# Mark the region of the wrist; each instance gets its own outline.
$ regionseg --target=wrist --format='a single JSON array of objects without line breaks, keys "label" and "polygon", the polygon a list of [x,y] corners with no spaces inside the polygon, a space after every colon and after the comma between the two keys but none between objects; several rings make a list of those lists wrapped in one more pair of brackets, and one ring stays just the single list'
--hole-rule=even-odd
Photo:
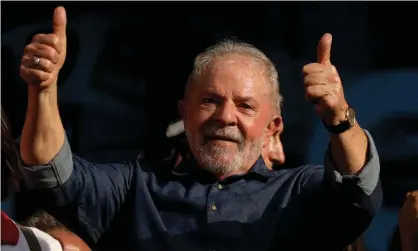
[{"label": "wrist", "polygon": [[38,86],[29,85],[28,90],[28,104],[34,104],[34,103],[38,104],[53,105],[57,103],[57,88],[55,84],[54,84],[46,88],[42,88]]},{"label": "wrist", "polygon": [[350,107],[346,102],[345,104],[341,106],[336,110],[330,113],[329,114],[329,115],[323,117],[322,119],[325,124],[329,126],[334,126],[339,125],[339,124],[347,119],[347,111]]}]

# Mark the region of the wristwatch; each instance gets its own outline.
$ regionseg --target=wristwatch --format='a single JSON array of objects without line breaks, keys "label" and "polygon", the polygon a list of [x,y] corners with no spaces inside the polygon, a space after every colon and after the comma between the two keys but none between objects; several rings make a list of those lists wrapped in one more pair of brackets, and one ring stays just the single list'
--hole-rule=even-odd
[{"label": "wristwatch", "polygon": [[346,116],[345,120],[341,121],[338,125],[331,125],[333,126],[327,125],[323,120],[323,123],[327,130],[331,133],[336,134],[340,134],[348,130],[353,127],[356,123],[355,110],[351,107],[349,107],[346,111]]}]

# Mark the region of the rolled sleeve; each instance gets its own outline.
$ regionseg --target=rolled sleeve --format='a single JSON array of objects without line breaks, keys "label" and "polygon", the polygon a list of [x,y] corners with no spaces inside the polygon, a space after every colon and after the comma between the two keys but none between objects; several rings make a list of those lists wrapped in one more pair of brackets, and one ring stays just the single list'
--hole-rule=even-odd
[{"label": "rolled sleeve", "polygon": [[368,140],[368,147],[367,160],[365,165],[357,174],[351,175],[344,175],[340,173],[337,169],[335,164],[330,154],[330,150],[329,147],[325,155],[325,179],[330,180],[337,183],[347,183],[345,182],[356,184],[367,196],[371,195],[378,185],[379,181],[380,170],[380,166],[378,153],[374,142],[369,132],[364,130]]},{"label": "rolled sleeve", "polygon": [[[28,190],[44,189],[48,189],[57,187],[61,185],[67,181],[70,177],[73,170],[73,161],[71,148],[68,141],[67,137],[65,136],[63,145],[58,153],[48,164],[39,166],[24,166],[23,169],[25,180],[26,185]],[[18,139],[17,144],[20,145],[20,139]]]}]

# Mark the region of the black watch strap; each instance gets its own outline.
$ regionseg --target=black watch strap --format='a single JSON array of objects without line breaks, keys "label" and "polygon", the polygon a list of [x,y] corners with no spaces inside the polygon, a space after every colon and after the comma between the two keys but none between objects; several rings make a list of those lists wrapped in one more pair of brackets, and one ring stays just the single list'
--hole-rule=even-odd
[{"label": "black watch strap", "polygon": [[346,116],[345,120],[340,122],[338,125],[334,125],[332,126],[328,125],[323,121],[322,121],[327,130],[331,133],[336,134],[340,134],[348,130],[354,126],[356,122],[355,113],[354,109],[350,106],[349,106],[346,111]]},{"label": "black watch strap", "polygon": [[340,134],[348,130],[352,127],[349,122],[348,120],[344,120],[346,121],[342,121],[340,124],[332,126],[327,125],[324,121],[322,121],[327,130],[331,133],[336,134]]}]

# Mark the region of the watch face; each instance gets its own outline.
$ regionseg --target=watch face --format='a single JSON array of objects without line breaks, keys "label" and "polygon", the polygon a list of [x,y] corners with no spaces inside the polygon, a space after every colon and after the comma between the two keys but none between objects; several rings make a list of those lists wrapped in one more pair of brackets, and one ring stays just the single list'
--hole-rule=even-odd
[{"label": "watch face", "polygon": [[347,119],[350,125],[350,126],[354,126],[356,122],[356,118],[354,109],[353,108],[349,108],[347,111]]}]

